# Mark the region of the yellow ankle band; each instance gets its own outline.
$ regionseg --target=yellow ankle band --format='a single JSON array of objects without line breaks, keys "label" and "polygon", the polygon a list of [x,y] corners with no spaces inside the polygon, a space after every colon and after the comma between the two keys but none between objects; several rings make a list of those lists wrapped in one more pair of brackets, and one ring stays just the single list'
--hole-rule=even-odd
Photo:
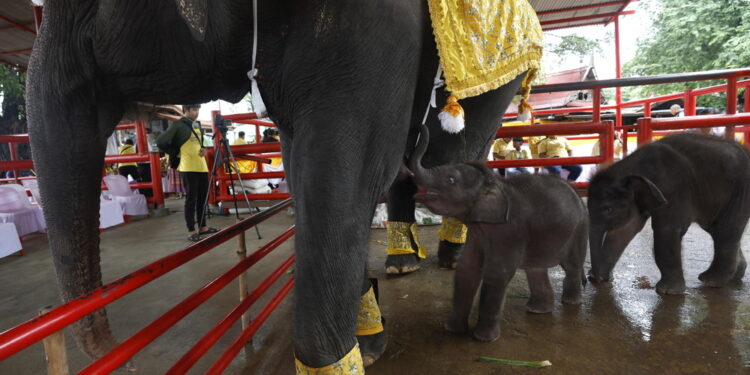
[{"label": "yellow ankle band", "polygon": [[416,223],[396,222],[387,222],[387,245],[386,252],[390,255],[414,254],[415,252],[411,245],[411,238],[416,243],[418,248],[417,255],[421,258],[426,258],[427,254],[426,249],[420,242],[418,236]]},{"label": "yellow ankle band", "polygon": [[376,299],[373,287],[371,287],[365,294],[361,296],[361,300],[359,310],[356,328],[356,335],[361,336],[376,334],[385,331],[382,322],[381,313]]},{"label": "yellow ankle band", "polygon": [[295,358],[296,375],[364,375],[365,373],[360,351],[358,344],[355,344],[354,348],[347,354],[343,358],[332,364],[321,368],[314,368],[308,367]]},{"label": "yellow ankle band", "polygon": [[448,217],[443,217],[442,223],[438,235],[440,240],[455,243],[462,244],[466,242],[467,227],[462,223],[456,219]]}]

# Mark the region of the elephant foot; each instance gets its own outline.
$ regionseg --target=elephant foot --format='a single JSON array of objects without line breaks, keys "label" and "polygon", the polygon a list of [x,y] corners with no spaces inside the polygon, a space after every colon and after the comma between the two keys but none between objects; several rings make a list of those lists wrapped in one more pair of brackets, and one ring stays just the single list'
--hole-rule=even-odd
[{"label": "elephant foot", "polygon": [[388,255],[385,263],[386,273],[390,275],[402,275],[411,273],[420,269],[419,260],[417,254],[405,254],[401,255]]},{"label": "elephant foot", "polygon": [[682,295],[686,294],[686,288],[684,280],[672,281],[666,281],[662,279],[656,285],[656,289],[657,293],[667,295]]},{"label": "elephant foot", "polygon": [[463,244],[459,243],[454,243],[447,241],[440,241],[438,251],[438,264],[440,268],[445,269],[456,269],[457,265],[457,260],[460,254]]},{"label": "elephant foot", "polygon": [[528,312],[538,314],[544,314],[548,313],[552,311],[553,304],[554,300],[538,299],[530,299],[526,306]]},{"label": "elephant foot", "polygon": [[576,305],[580,304],[582,301],[581,290],[579,289],[574,291],[570,291],[564,290],[563,293],[562,298],[562,302],[565,304]]},{"label": "elephant foot", "polygon": [[492,342],[497,340],[500,336],[500,328],[498,324],[496,324],[488,328],[481,327],[478,325],[473,332],[473,336],[476,340],[484,342]]},{"label": "elephant foot", "polygon": [[469,320],[465,319],[452,318],[444,323],[444,329],[451,333],[457,334],[461,334],[465,333],[469,331],[468,325],[468,321]]},{"label": "elephant foot", "polygon": [[747,266],[746,260],[742,257],[737,267],[737,269],[733,277],[732,276],[732,281],[741,281],[745,274]]},{"label": "elephant foot", "polygon": [[731,273],[727,272],[716,271],[709,269],[699,275],[699,279],[707,286],[716,288],[725,286],[728,281],[732,278]]},{"label": "elephant foot", "polygon": [[[363,364],[366,368],[371,365],[381,357],[387,347],[388,337],[386,331],[381,332],[376,334],[370,335],[356,336],[359,344]],[[385,319],[382,319],[384,326],[385,324]]]}]

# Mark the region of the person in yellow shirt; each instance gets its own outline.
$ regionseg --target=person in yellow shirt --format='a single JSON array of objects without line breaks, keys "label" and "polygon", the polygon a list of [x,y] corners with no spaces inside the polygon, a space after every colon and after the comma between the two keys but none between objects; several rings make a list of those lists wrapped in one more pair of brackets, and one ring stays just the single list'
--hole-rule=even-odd
[{"label": "person in yellow shirt", "polygon": [[[505,160],[529,160],[529,151],[522,147],[524,142],[523,138],[518,137],[512,139],[513,148],[506,151]],[[519,174],[530,174],[529,168],[525,167],[518,167],[514,168],[510,168],[506,169],[506,175]]]},{"label": "person in yellow shirt", "polygon": [[[218,229],[207,227],[204,212],[204,206],[208,192],[208,167],[205,159],[206,149],[203,145],[203,136],[200,123],[196,121],[200,110],[200,105],[183,105],[184,116],[172,124],[157,140],[157,144],[179,144],[179,164],[177,168],[180,174],[184,188],[186,192],[184,211],[186,224],[188,231],[188,241],[199,241],[203,235],[216,233]],[[196,231],[196,221],[198,227]]]},{"label": "person in yellow shirt", "polygon": [[244,131],[240,131],[238,134],[238,136],[234,141],[233,145],[243,145],[247,144],[247,142],[245,138],[245,133]]},{"label": "person in yellow shirt", "polygon": [[[550,158],[569,157],[573,156],[573,151],[568,141],[563,137],[559,137],[552,135],[543,141],[539,143],[539,156],[542,158]],[[564,165],[562,166],[550,166],[546,167],[549,173],[555,175],[560,176],[561,172],[561,168],[569,171],[569,174],[567,178],[568,181],[573,182],[579,177],[582,171],[582,167],[579,165]]]},{"label": "person in yellow shirt", "polygon": [[[137,166],[136,162],[129,162],[125,163],[118,163],[118,170],[119,174],[127,178],[130,176],[132,177],[134,181],[139,181],[140,177]],[[131,139],[126,139],[123,145],[119,146],[118,151],[119,155],[124,155],[135,154],[136,152],[133,140]]]},{"label": "person in yellow shirt", "polygon": [[[504,160],[507,147],[511,142],[511,138],[508,137],[504,138],[499,138],[495,140],[492,146],[492,150],[493,160]],[[502,176],[506,176],[505,175],[506,168],[497,168],[498,173]]]}]

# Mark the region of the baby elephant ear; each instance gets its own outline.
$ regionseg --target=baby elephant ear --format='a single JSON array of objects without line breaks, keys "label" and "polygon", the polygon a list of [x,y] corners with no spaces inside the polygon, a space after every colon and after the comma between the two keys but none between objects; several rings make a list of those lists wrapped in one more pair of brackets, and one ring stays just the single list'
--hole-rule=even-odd
[{"label": "baby elephant ear", "polygon": [[642,209],[650,211],[665,205],[668,201],[660,190],[652,181],[645,177],[637,175],[628,175],[624,180],[625,187],[634,192],[636,202]]},{"label": "baby elephant ear", "polygon": [[496,188],[491,188],[476,200],[467,217],[466,221],[473,223],[481,223],[504,224],[508,223],[509,219],[509,210],[510,202],[506,194],[503,194],[501,190]]}]

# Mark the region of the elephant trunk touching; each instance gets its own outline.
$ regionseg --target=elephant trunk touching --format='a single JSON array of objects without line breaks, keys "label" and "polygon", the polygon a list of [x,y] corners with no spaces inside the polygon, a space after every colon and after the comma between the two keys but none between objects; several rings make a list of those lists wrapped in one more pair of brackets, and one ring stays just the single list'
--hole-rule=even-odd
[{"label": "elephant trunk touching", "polygon": [[429,185],[433,178],[433,172],[430,170],[423,167],[421,162],[429,143],[429,133],[428,128],[422,124],[419,139],[417,146],[409,160],[409,166],[414,175],[416,183],[420,186],[429,186]]},{"label": "elephant trunk touching", "polygon": [[589,279],[594,282],[604,282],[613,280],[612,272],[615,266],[628,244],[633,238],[644,226],[647,218],[638,214],[633,214],[625,225],[609,230],[603,225],[592,225],[589,235],[590,251],[592,269],[589,273]]}]

